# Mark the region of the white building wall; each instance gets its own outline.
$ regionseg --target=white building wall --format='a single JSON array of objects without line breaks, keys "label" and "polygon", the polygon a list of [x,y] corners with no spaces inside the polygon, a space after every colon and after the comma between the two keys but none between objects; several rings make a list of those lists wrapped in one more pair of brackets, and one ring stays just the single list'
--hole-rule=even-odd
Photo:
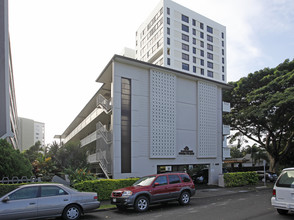
[{"label": "white building wall", "polygon": [[[212,101],[214,106],[214,112],[207,109],[207,117],[211,117],[215,119],[215,124],[204,124],[199,128],[199,120],[198,109],[200,104],[198,94],[204,92],[199,92],[198,81],[184,79],[167,72],[155,71],[158,76],[162,74],[163,78],[167,74],[175,78],[175,83],[168,89],[175,91],[175,140],[169,140],[169,131],[167,130],[166,134],[160,134],[164,144],[155,149],[162,151],[156,155],[152,154],[152,140],[153,140],[151,132],[153,131],[152,124],[152,105],[159,100],[152,100],[152,93],[149,92],[152,87],[151,75],[155,72],[152,70],[146,69],[115,62],[113,66],[113,149],[113,178],[139,177],[144,175],[156,173],[158,165],[209,164],[211,168],[211,176],[218,176],[221,172],[221,151],[222,147],[221,126],[218,115],[221,110],[221,97],[217,94],[222,90],[211,84],[215,96]],[[121,123],[121,105],[120,101],[121,95],[121,79],[122,77],[131,79],[132,101],[132,173],[121,173],[121,139],[120,135]],[[214,146],[206,145],[202,146],[203,148],[208,147],[209,150],[207,155],[199,155],[199,130],[203,129],[208,132],[209,141],[214,143]],[[195,154],[193,155],[179,155],[180,150],[181,152],[186,146]],[[217,177],[211,179],[211,184],[216,184]],[[163,145],[170,141],[172,148]],[[170,152],[172,149],[173,155],[165,155],[166,152]],[[164,119],[165,114],[159,115],[159,119]],[[214,129],[214,134],[209,133],[209,129]],[[154,127],[159,125],[154,123]],[[163,82],[162,87],[166,86]],[[216,131],[220,128],[220,132]],[[169,108],[164,105],[163,107]]]}]

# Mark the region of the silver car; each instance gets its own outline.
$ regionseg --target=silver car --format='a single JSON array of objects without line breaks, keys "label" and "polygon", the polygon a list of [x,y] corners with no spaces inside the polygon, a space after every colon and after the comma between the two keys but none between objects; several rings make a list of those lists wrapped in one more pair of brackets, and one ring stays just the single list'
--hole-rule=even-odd
[{"label": "silver car", "polygon": [[86,212],[92,211],[100,207],[100,203],[97,199],[97,193],[87,192],[80,192],[74,189],[65,186],[61,184],[30,184],[26,185],[23,185],[0,198],[0,219],[26,219],[41,218],[62,216],[65,220],[74,220],[79,219],[80,215]]},{"label": "silver car", "polygon": [[276,208],[278,213],[281,214],[286,214],[290,211],[294,211],[294,168],[288,168],[283,170],[275,184],[273,190],[273,195],[271,199],[271,203],[274,208]]}]

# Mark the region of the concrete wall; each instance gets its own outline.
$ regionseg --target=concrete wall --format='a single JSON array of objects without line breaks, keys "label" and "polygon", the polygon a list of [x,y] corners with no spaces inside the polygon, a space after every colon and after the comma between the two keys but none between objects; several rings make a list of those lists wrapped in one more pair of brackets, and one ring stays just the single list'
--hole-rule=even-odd
[{"label": "concrete wall", "polygon": [[[222,171],[222,124],[221,117],[222,111],[221,106],[221,89],[211,82],[205,84],[208,89],[213,88],[213,100],[203,104],[199,99],[199,83],[204,83],[195,80],[191,80],[179,77],[175,78],[175,84],[170,85],[169,92],[174,92],[175,110],[175,140],[160,141],[164,144],[160,146],[155,146],[152,142],[154,135],[152,134],[154,127],[160,126],[160,121],[152,128],[152,105],[158,100],[152,100],[152,94],[150,90],[153,89],[151,80],[152,70],[115,62],[113,65],[113,178],[119,178],[136,177],[156,173],[158,165],[175,165],[206,164],[210,164],[210,184],[217,184],[218,176]],[[121,77],[132,79],[132,173],[125,174],[121,174],[121,145],[120,127],[121,117],[121,99]],[[215,120],[200,126],[199,121],[200,120],[199,109],[201,105],[206,105],[206,117],[210,117]],[[206,131],[204,140],[212,140],[212,144],[200,146],[200,129]],[[161,139],[170,139],[170,126],[167,130],[164,134],[159,134]],[[188,155],[181,155],[180,152],[184,150],[186,146],[194,154]],[[157,156],[151,153],[154,148],[161,152]],[[204,149],[209,148],[209,152],[200,153],[199,148],[201,147]],[[164,112],[159,116],[158,120],[165,119],[166,114]],[[158,71],[157,74],[167,74],[174,76],[172,73],[166,73]],[[170,143],[175,146],[164,146],[165,143]],[[214,129],[214,133],[209,132],[212,126]],[[166,86],[163,81],[162,86]],[[215,108],[212,112],[210,108]],[[173,111],[169,108],[168,112]],[[165,103],[156,103],[160,105]],[[168,98],[173,99],[170,95]],[[204,98],[212,98],[208,96]],[[168,122],[164,123],[168,126]]]}]

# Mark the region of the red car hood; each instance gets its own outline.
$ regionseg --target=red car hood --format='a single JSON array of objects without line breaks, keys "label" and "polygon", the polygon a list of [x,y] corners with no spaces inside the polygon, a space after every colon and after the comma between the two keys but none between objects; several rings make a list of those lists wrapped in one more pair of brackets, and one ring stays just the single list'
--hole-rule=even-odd
[{"label": "red car hood", "polygon": [[134,193],[135,193],[139,191],[144,191],[144,188],[148,189],[150,186],[131,186],[127,187],[114,190],[116,192],[131,191]]}]

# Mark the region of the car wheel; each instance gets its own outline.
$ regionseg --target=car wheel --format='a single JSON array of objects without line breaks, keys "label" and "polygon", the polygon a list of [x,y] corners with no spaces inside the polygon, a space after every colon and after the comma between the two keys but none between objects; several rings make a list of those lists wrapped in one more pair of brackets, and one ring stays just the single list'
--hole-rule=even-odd
[{"label": "car wheel", "polygon": [[189,192],[185,191],[183,192],[182,192],[179,199],[179,203],[182,205],[186,205],[189,204],[190,200],[190,196]]},{"label": "car wheel", "polygon": [[81,210],[79,206],[75,205],[70,205],[68,206],[64,209],[64,210],[62,215],[63,219],[68,220],[75,220],[79,219],[79,218],[81,214]]},{"label": "car wheel", "polygon": [[143,196],[139,196],[136,200],[134,206],[135,209],[139,212],[143,212],[147,210],[148,210],[149,205],[149,201],[147,197]]},{"label": "car wheel", "polygon": [[288,212],[288,210],[281,209],[277,209],[277,212],[282,215],[286,215]]}]

